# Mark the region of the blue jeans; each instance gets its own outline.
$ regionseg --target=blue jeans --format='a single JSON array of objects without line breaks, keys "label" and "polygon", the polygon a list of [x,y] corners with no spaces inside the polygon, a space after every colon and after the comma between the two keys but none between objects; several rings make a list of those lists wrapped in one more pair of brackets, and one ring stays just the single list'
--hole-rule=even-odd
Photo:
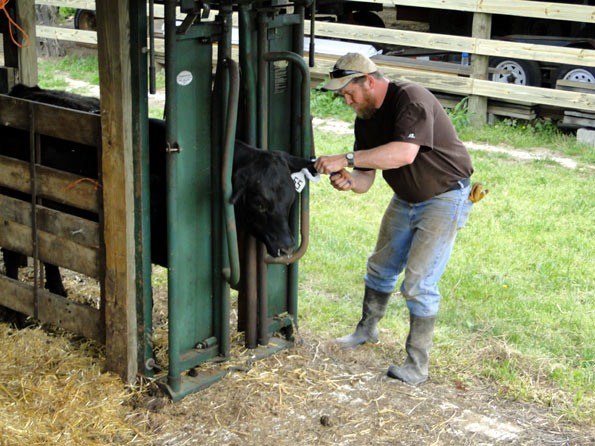
[{"label": "blue jeans", "polygon": [[433,316],[437,315],[440,299],[440,293],[437,287],[437,283],[445,269],[453,247],[457,231],[465,225],[473,204],[468,199],[471,187],[464,188],[446,192],[420,203],[409,203],[394,195],[385,212],[380,228],[376,248],[367,261],[367,271],[363,281],[368,287],[381,292],[393,292],[399,275],[405,269],[404,279],[400,291],[406,300],[410,313],[417,316]]}]

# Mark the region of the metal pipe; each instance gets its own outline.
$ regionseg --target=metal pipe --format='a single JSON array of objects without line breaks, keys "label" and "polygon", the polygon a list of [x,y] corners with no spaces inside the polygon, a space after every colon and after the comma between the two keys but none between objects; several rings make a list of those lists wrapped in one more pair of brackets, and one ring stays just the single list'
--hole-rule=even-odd
[{"label": "metal pipe", "polygon": [[[304,133],[302,140],[302,145],[301,156],[308,159],[310,151],[310,138],[309,131],[310,127],[309,118],[310,97],[309,86],[309,70],[304,60],[298,54],[290,52],[271,52],[263,55],[263,59],[269,62],[271,61],[284,60],[295,63],[302,73],[301,92],[301,127]],[[268,254],[264,259],[266,263],[273,264],[288,264],[296,262],[303,256],[307,249],[309,241],[309,215],[307,193],[307,189],[301,193],[301,227],[300,231],[301,237],[301,242],[299,247],[292,255],[285,257],[272,257]]]},{"label": "metal pipe", "polygon": [[268,54],[267,49],[267,28],[264,14],[259,14],[258,29],[258,49],[259,53],[258,62],[258,89],[259,93],[258,98],[258,114],[260,122],[259,131],[259,147],[268,151],[268,66],[265,56]]},{"label": "metal pipe", "polygon": [[266,248],[263,243],[258,243],[257,263],[258,285],[258,343],[261,345],[268,345],[269,340],[268,329],[268,304],[267,281],[267,266],[264,261],[264,257],[266,254]]},{"label": "metal pipe", "polygon": [[246,312],[245,342],[246,348],[257,348],[257,273],[256,261],[257,263],[256,246],[256,241],[253,236],[248,236],[246,247],[246,257],[244,277],[245,289],[245,298],[246,302],[245,306]]},{"label": "metal pipe", "polygon": [[35,319],[39,319],[39,297],[38,293],[39,283],[39,251],[37,225],[37,181],[36,162],[37,158],[35,124],[35,110],[32,104],[28,103],[29,125],[29,135],[30,177],[31,201],[31,219],[32,241],[34,280],[33,296],[34,300],[34,308],[33,315]]},{"label": "metal pipe", "polygon": [[242,133],[244,141],[252,145],[256,145],[256,120],[257,94],[255,72],[253,68],[254,58],[252,40],[252,25],[250,19],[251,4],[239,4],[239,28],[240,40],[239,57],[242,74],[243,90],[243,96],[245,104]]},{"label": "metal pipe", "polygon": [[232,194],[232,176],[235,138],[239,97],[239,70],[236,62],[229,58],[222,61],[229,71],[230,79],[230,89],[229,100],[227,109],[222,177],[223,202],[229,262],[229,269],[226,269],[223,273],[225,280],[232,286],[237,286],[240,275],[240,267],[234,206],[230,202]]},{"label": "metal pipe", "polygon": [[156,77],[155,54],[154,24],[154,0],[149,0],[149,40],[150,44],[149,53],[149,78],[150,86],[149,90],[151,94],[156,94]]},{"label": "metal pipe", "polygon": [[[165,50],[166,72],[166,108],[167,124],[167,145],[173,147],[177,146],[175,139],[177,132],[177,123],[174,118],[177,105],[175,72],[176,48],[176,0],[165,0]],[[180,343],[179,339],[182,334],[180,330],[180,324],[169,323],[168,351],[169,359],[168,384],[174,392],[179,392],[181,387]],[[176,196],[175,176],[176,172],[174,158],[177,152],[168,152],[167,156],[168,222],[175,213],[176,200],[171,198]],[[169,285],[168,296],[168,319],[175,321],[181,318],[180,312],[185,311],[180,306],[172,284],[176,277],[172,273],[175,267],[172,263],[171,247],[168,256],[169,264],[168,281]],[[168,246],[175,246],[175,231],[171,230],[168,234]]]},{"label": "metal pipe", "polygon": [[[231,33],[232,29],[231,20],[233,11],[231,5],[223,5],[220,12],[223,25],[222,37],[219,43],[218,50],[220,51],[219,58],[228,71],[226,95],[222,95],[227,105],[227,115],[224,120],[226,125],[221,177],[222,185],[222,192],[221,197],[223,205],[223,215],[226,220],[226,206],[229,202],[229,198],[226,198],[226,187],[231,192],[231,172],[233,165],[233,152],[237,121],[237,112],[239,92],[239,70],[236,63],[231,59]],[[230,228],[226,228],[229,235],[221,237],[222,268],[229,270],[230,281],[221,281],[220,296],[220,312],[219,321],[220,331],[219,353],[228,358],[230,353],[230,328],[229,324],[230,310],[230,287],[229,282],[234,282],[234,288],[239,281],[240,266],[239,251],[237,245],[237,235],[235,223],[235,216],[233,206],[231,206],[231,223],[233,232],[229,234]],[[225,156],[226,149],[231,149],[231,153]],[[225,164],[226,160],[229,163],[231,158],[231,167]],[[225,252],[229,252],[229,256],[225,257]],[[230,241],[230,236],[236,239]],[[233,123],[229,120],[233,116]],[[233,276],[237,274],[237,281]],[[233,271],[234,267],[237,272]]]},{"label": "metal pipe", "polygon": [[314,68],[315,64],[315,22],[316,4],[316,0],[313,0],[311,4],[310,30],[309,58],[309,66]]}]

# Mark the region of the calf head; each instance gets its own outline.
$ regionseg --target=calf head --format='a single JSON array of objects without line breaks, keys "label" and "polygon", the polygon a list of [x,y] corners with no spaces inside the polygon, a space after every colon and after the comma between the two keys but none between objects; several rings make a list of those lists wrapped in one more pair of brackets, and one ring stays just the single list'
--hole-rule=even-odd
[{"label": "calf head", "polygon": [[243,227],[258,240],[265,244],[268,254],[274,257],[290,254],[295,246],[295,242],[289,224],[290,211],[298,195],[290,173],[297,172],[304,168],[309,168],[314,171],[312,162],[283,152],[267,151],[256,149],[240,141],[236,141],[234,158],[233,191],[231,202],[235,207],[239,223]]}]

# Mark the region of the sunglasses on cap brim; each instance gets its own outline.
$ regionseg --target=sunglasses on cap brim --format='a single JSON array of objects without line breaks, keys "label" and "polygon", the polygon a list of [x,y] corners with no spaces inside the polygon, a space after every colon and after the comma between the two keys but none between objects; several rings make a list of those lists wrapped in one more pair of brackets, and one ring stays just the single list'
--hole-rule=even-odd
[{"label": "sunglasses on cap brim", "polygon": [[360,71],[339,69],[335,68],[329,74],[330,78],[333,79],[342,78],[351,75],[356,74],[360,74],[365,75],[367,74]]}]

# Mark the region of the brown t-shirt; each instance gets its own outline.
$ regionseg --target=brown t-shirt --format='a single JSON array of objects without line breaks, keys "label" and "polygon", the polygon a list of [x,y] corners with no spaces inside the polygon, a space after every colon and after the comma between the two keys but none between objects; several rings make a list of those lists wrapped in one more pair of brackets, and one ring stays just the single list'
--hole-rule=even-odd
[{"label": "brown t-shirt", "polygon": [[420,149],[413,163],[399,168],[383,170],[383,177],[399,197],[409,202],[415,203],[424,201],[446,191],[456,184],[459,180],[470,177],[473,172],[471,160],[468,152],[458,137],[447,114],[433,94],[420,85],[408,82],[391,81],[382,105],[370,119],[365,120],[357,118],[355,124],[355,150],[369,149],[394,141],[414,143],[420,145]]}]

